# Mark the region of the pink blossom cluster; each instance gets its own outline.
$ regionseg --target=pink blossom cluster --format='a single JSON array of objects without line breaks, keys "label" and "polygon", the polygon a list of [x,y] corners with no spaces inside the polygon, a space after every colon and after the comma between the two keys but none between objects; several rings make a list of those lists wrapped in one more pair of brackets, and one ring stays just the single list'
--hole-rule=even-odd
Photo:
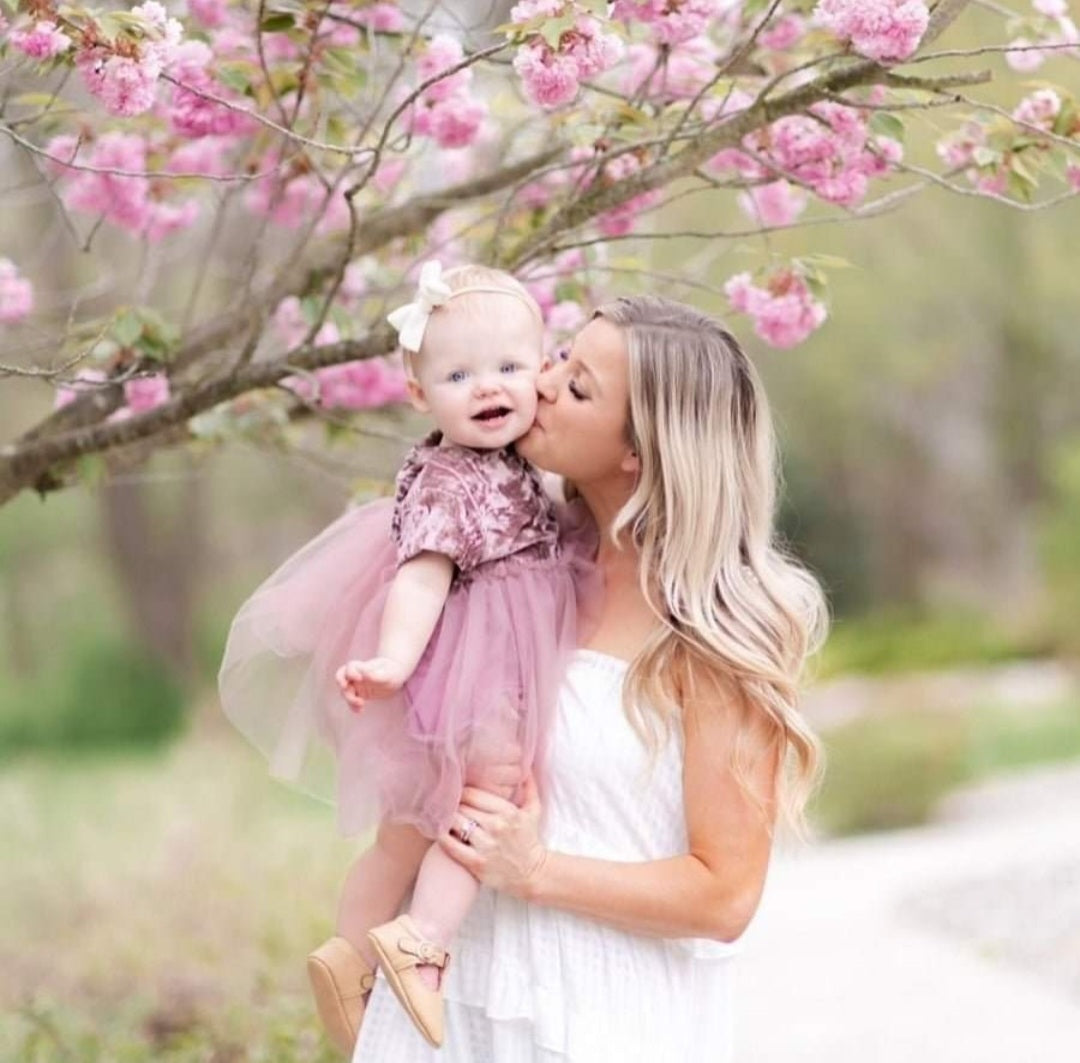
[{"label": "pink blossom cluster", "polygon": [[[536,265],[521,276],[522,282],[540,306],[545,321],[554,331],[560,331],[557,327],[561,319],[555,308],[567,300],[561,297],[560,287],[565,281],[577,278],[586,265],[584,249],[576,248],[562,252],[551,261]],[[566,315],[570,312],[565,309],[560,314]]]},{"label": "pink blossom cluster", "polygon": [[588,321],[588,315],[584,307],[577,300],[563,299],[551,307],[546,319],[546,323],[550,331],[561,336],[571,335],[581,329]]},{"label": "pink blossom cluster", "polygon": [[738,205],[751,221],[765,228],[789,226],[801,215],[807,204],[808,198],[804,189],[785,180],[780,180],[754,186],[738,195],[737,200]]},{"label": "pink blossom cluster", "polygon": [[[102,217],[119,227],[156,241],[193,224],[199,213],[197,201],[190,199],[179,203],[159,198],[168,188],[166,182],[152,184],[146,177],[134,175],[147,170],[147,142],[137,134],[114,131],[103,134],[85,153],[74,134],[62,134],[52,139],[45,147],[49,155],[65,161],[49,163],[53,172],[70,178],[61,190],[62,199],[69,209]],[[69,168],[66,164],[73,162],[95,168],[84,170]],[[96,170],[120,170],[123,174],[101,172]]]},{"label": "pink blossom cluster", "polygon": [[[169,381],[164,373],[147,373],[132,377],[123,383],[124,404],[109,417],[110,422],[120,421],[156,408],[169,401],[171,395]],[[96,390],[110,378],[106,371],[96,368],[87,368],[79,370],[71,384],[58,387],[54,400],[54,409],[60,410],[73,402],[83,393]]]},{"label": "pink blossom cluster", "polygon": [[1033,7],[1039,17],[1032,24],[1031,36],[1022,35],[1010,42],[1011,48],[1005,54],[1006,61],[1015,71],[1029,72],[1039,68],[1050,56],[1066,53],[1080,58],[1080,31],[1068,12],[1067,0],[1033,0]]},{"label": "pink blossom cluster", "polygon": [[820,0],[814,11],[815,20],[841,40],[849,42],[854,51],[877,62],[890,63],[905,60],[915,52],[927,28],[929,21],[929,10],[925,0]]},{"label": "pink blossom cluster", "polygon": [[29,57],[40,60],[47,60],[65,52],[72,44],[71,40],[54,22],[47,20],[39,20],[29,29],[14,29],[9,36],[10,43]]},{"label": "pink blossom cluster", "polygon": [[714,0],[616,0],[611,9],[611,16],[630,25],[646,24],[659,44],[674,45],[702,35],[713,18],[732,5]]},{"label": "pink blossom cluster", "polygon": [[1066,182],[1073,191],[1080,193],[1080,164],[1071,163],[1066,165]]},{"label": "pink blossom cluster", "polygon": [[0,324],[12,324],[20,321],[30,314],[34,305],[33,287],[30,281],[21,275],[13,262],[6,258],[0,256]]},{"label": "pink blossom cluster", "polygon": [[799,345],[827,319],[827,309],[812,293],[804,277],[795,268],[787,267],[773,272],[767,276],[763,287],[754,283],[750,273],[743,272],[732,277],[725,283],[725,292],[734,310],[748,315],[753,319],[755,332],[764,341],[774,347],[786,349]]},{"label": "pink blossom cluster", "polygon": [[1007,190],[1009,173],[1004,152],[990,147],[987,140],[987,130],[983,124],[973,120],[940,140],[936,146],[937,154],[951,169],[963,169],[967,178],[979,193],[1003,196]]},{"label": "pink blossom cluster", "polygon": [[170,385],[167,377],[159,372],[132,377],[123,383],[124,403],[107,418],[109,422],[125,421],[135,415],[150,411],[168,402],[170,397]]},{"label": "pink blossom cluster", "polygon": [[[576,97],[581,82],[595,77],[615,65],[623,54],[622,42],[615,35],[605,32],[601,22],[585,13],[577,13],[570,28],[563,31],[555,48],[538,33],[532,33],[525,39],[514,58],[514,69],[521,78],[526,95],[530,101],[546,109],[553,109],[568,103]],[[511,18],[516,25],[526,23],[540,15],[566,17],[576,13],[575,0],[522,0],[512,9]]]},{"label": "pink blossom cluster", "polygon": [[[404,371],[399,359],[390,357],[367,359],[321,368],[308,375],[287,377],[281,383],[307,402],[317,401],[323,408],[366,409],[402,401],[407,397]],[[289,349],[302,342],[310,327],[304,316],[300,301],[295,297],[287,297],[278,307],[274,315],[275,330]],[[312,339],[315,346],[325,346],[341,341],[340,333],[334,322],[326,321]]]},{"label": "pink blossom cluster", "polygon": [[126,381],[123,386],[125,403],[132,413],[137,414],[146,412],[166,403],[170,397],[170,388],[167,376],[161,373],[153,373],[134,377]]},{"label": "pink blossom cluster", "polygon": [[54,399],[54,409],[62,409],[77,399],[80,394],[97,389],[94,385],[102,384],[108,379],[108,375],[105,371],[95,368],[79,369],[72,384],[58,386]]},{"label": "pink blossom cluster", "polygon": [[237,95],[218,83],[209,69],[215,54],[203,41],[190,40],[182,43],[174,50],[169,67],[169,74],[180,84],[174,85],[168,108],[168,117],[173,130],[183,136],[194,138],[209,136],[243,136],[254,132],[257,127],[255,120],[238,109],[227,107],[206,97],[215,96],[221,99],[236,100]]},{"label": "pink blossom cluster", "polygon": [[[604,236],[611,237],[622,236],[632,232],[638,215],[659,203],[663,197],[663,190],[658,188],[639,193],[614,208],[599,215],[594,224]],[[630,178],[642,169],[643,163],[635,153],[626,152],[605,164],[598,179],[604,184],[613,185]]]},{"label": "pink blossom cluster", "polygon": [[797,13],[784,13],[778,18],[771,20],[768,25],[758,36],[758,42],[761,47],[770,51],[781,52],[792,50],[803,38],[808,30],[807,18]]},{"label": "pink blossom cluster", "polygon": [[[346,229],[350,223],[350,214],[343,184],[329,190],[316,175],[310,172],[291,175],[268,171],[266,175],[251,183],[244,194],[244,202],[248,209],[255,213],[269,216],[272,221],[285,228],[296,229],[318,216],[316,231],[321,234]],[[267,160],[262,169],[273,171],[272,160]]]},{"label": "pink blossom cluster", "polygon": [[406,27],[405,16],[395,3],[379,2],[357,9],[352,2],[343,5],[347,10],[350,18],[354,21],[363,23],[372,30],[379,32],[395,33],[403,31]]},{"label": "pink blossom cluster", "polygon": [[1062,108],[1062,99],[1055,90],[1047,88],[1035,91],[1020,101],[1012,113],[1013,120],[1028,127],[1033,127],[1050,132]]},{"label": "pink blossom cluster", "polygon": [[[764,181],[783,177],[808,188],[825,201],[847,207],[856,205],[864,199],[871,179],[886,174],[903,156],[902,146],[895,139],[871,133],[867,114],[855,108],[827,101],[814,104],[807,115],[789,115],[747,136],[742,143],[745,150],[725,149],[712,158],[707,165],[715,171],[733,171],[753,181]],[[739,109],[748,105],[750,98],[745,94],[733,93],[727,109]]]},{"label": "pink blossom cluster", "polygon": [[693,98],[715,75],[719,49],[706,37],[697,37],[670,48],[663,62],[658,66],[660,50],[656,45],[639,41],[628,46],[620,88],[625,95],[634,95],[643,90],[647,98],[658,100]]},{"label": "pink blossom cluster", "polygon": [[404,401],[408,395],[403,367],[388,358],[372,358],[337,365],[318,370],[315,374],[319,389],[319,404],[324,407],[356,410],[373,408]]},{"label": "pink blossom cluster", "polygon": [[450,74],[445,74],[465,58],[464,50],[459,41],[447,35],[440,35],[430,40],[416,65],[422,82],[440,78],[424,90],[412,112],[411,127],[413,133],[430,137],[442,148],[463,148],[473,143],[480,132],[487,114],[487,106],[472,92],[473,70],[467,67]]},{"label": "pink blossom cluster", "polygon": [[[1014,145],[1002,137],[1001,129],[991,133],[986,124],[973,119],[939,141],[936,148],[939,156],[952,170],[961,170],[978,191],[994,195],[1004,195],[1009,189],[1011,172],[1030,183],[1029,170],[1020,168],[1014,162],[1022,152],[1051,150],[1051,141],[1038,137],[1038,131],[1054,132],[1065,104],[1058,92],[1050,88],[1035,90],[1019,102],[1012,112],[1012,117],[1019,125],[1016,135],[1024,140],[1024,145]],[[1074,128],[1058,129],[1058,134],[1068,137],[1080,134],[1080,120],[1076,120]],[[1066,180],[1070,187],[1077,187],[1067,166]]]},{"label": "pink blossom cluster", "polygon": [[217,29],[226,23],[228,15],[228,7],[227,0],[187,0],[188,11],[197,22],[208,29]]},{"label": "pink blossom cluster", "polygon": [[147,31],[146,38],[136,42],[127,37],[115,43],[99,41],[79,51],[74,61],[89,92],[102,101],[107,113],[119,116],[132,116],[146,112],[154,105],[159,77],[168,65],[173,51],[180,43],[183,31],[180,23],[167,15],[165,8],[155,0],[147,0],[130,11],[132,15],[141,16]]}]

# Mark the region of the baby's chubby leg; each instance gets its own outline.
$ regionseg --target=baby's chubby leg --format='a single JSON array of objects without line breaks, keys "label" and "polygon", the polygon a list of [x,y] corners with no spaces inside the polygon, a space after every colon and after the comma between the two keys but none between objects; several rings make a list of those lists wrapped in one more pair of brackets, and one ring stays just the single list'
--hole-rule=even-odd
[{"label": "baby's chubby leg", "polygon": [[[447,946],[456,935],[476,897],[480,887],[475,878],[436,844],[431,846],[424,858],[416,882],[410,913],[419,930],[428,940]],[[514,800],[524,776],[520,758],[520,747],[511,739],[492,744],[485,743],[467,765],[465,785],[479,787],[509,800]],[[418,974],[431,989],[438,988],[440,973],[435,966],[420,965]]]},{"label": "baby's chubby leg", "polygon": [[417,874],[432,842],[410,825],[385,823],[380,824],[374,844],[355,860],[347,875],[340,897],[337,926],[337,932],[354,946],[372,967],[376,962],[376,954],[367,936],[368,931],[394,918]]}]

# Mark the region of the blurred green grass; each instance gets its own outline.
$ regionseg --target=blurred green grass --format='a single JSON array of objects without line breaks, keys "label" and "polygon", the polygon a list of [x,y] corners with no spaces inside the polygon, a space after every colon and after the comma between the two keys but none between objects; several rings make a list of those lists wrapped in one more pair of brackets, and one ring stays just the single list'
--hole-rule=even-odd
[{"label": "blurred green grass", "polygon": [[827,834],[842,835],[915,826],[929,821],[941,799],[954,788],[1001,773],[1039,764],[1080,758],[1080,701],[1070,701],[1039,707],[990,706],[944,712],[922,711],[862,718],[824,734],[828,763],[824,783],[812,806],[813,818]]},{"label": "blurred green grass", "polygon": [[1039,632],[1010,630],[984,613],[973,610],[944,610],[934,613],[922,613],[892,609],[879,611],[855,618],[840,618],[834,622],[814,672],[822,678],[848,673],[872,674],[943,669],[964,665],[990,665],[1008,661],[1049,655],[1053,647],[1049,637]]},{"label": "blurred green grass", "polygon": [[169,749],[143,753],[32,754],[8,761],[0,772],[0,819],[4,823],[5,887],[0,894],[0,1059],[89,1063],[267,1060],[287,1063],[327,1063],[337,1057],[319,1035],[304,977],[304,957],[332,928],[338,888],[356,846],[337,837],[330,809],[268,780],[263,762],[213,719],[197,726]]},{"label": "blurred green grass", "polygon": [[[36,1063],[207,1063],[327,1063],[336,1058],[319,1033],[304,979],[304,956],[331,931],[339,885],[356,846],[337,837],[330,809],[269,780],[261,761],[208,705],[192,713],[191,726],[174,745],[141,752],[32,753],[9,759],[0,771],[0,822],[4,823],[5,887],[0,894],[0,1059]],[[862,720],[826,734],[830,759],[828,779],[813,811],[817,821],[832,834],[909,825],[924,820],[948,789],[996,772],[1080,754],[1080,703],[1063,703],[1039,709],[992,707],[961,713],[921,713]]]}]

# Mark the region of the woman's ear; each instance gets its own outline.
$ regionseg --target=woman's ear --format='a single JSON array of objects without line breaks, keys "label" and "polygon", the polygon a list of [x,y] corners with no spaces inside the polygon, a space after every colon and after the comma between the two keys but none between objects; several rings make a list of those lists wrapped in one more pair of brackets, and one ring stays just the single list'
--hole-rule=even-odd
[{"label": "woman's ear", "polygon": [[640,473],[640,460],[636,451],[632,450],[628,450],[624,456],[620,464],[620,469],[625,472],[636,474]]}]

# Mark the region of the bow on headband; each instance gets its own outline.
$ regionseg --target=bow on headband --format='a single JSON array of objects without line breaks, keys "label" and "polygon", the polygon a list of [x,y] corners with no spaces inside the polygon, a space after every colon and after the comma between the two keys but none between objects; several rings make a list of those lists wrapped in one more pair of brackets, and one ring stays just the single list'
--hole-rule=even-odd
[{"label": "bow on headband", "polygon": [[434,309],[446,303],[453,292],[443,280],[441,263],[435,259],[425,263],[421,269],[415,300],[396,309],[388,315],[387,320],[397,330],[402,348],[412,352],[419,351],[430,315]]}]

